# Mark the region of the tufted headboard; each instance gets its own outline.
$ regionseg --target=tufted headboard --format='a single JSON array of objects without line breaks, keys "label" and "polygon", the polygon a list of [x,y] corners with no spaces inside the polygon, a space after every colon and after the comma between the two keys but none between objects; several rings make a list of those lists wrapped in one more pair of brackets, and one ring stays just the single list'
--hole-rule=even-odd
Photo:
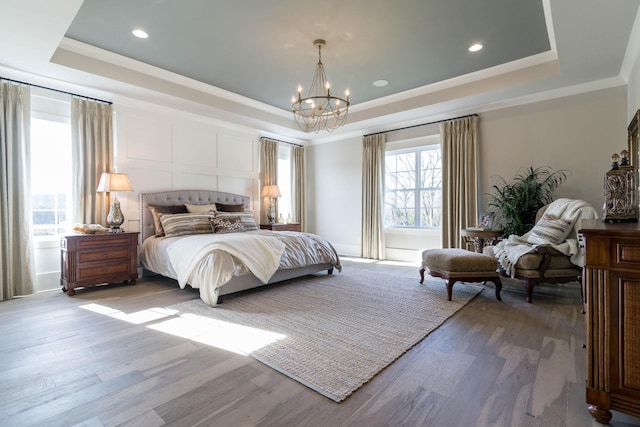
[{"label": "tufted headboard", "polygon": [[148,237],[155,235],[155,224],[150,210],[148,205],[179,205],[187,203],[190,204],[212,204],[217,202],[227,204],[244,204],[245,210],[250,211],[250,197],[223,192],[206,190],[171,190],[162,192],[144,193],[140,193],[140,206],[141,212],[140,216],[141,224],[141,243]]}]

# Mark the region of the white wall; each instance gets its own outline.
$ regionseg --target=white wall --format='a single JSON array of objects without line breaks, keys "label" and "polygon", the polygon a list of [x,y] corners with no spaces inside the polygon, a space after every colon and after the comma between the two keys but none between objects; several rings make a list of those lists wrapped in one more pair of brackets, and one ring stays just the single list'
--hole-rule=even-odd
[{"label": "white wall", "polygon": [[353,138],[337,142],[310,146],[306,150],[308,182],[308,231],[321,235],[329,240],[340,254],[360,256],[361,228],[361,172],[362,168],[361,143],[361,138]]},{"label": "white wall", "polygon": [[[609,168],[611,155],[626,147],[627,108],[626,87],[620,87],[498,110],[480,114],[480,195],[488,192],[497,175],[510,179],[521,167],[550,165],[553,169],[567,169],[571,174],[555,193],[556,197],[567,197],[585,199],[600,213],[603,202],[603,175]],[[310,209],[313,219],[310,223],[311,230],[328,238],[340,253],[346,255],[359,255],[361,239],[361,138],[345,140],[313,146],[308,150]],[[435,240],[421,231],[406,231],[387,235],[386,246],[393,249],[403,246],[409,250],[404,253],[394,250],[389,251],[389,257],[413,261],[411,251],[418,252],[415,247],[430,248]],[[420,131],[426,135],[436,133],[438,127],[429,126]],[[480,207],[481,211],[489,210],[483,201]],[[399,139],[397,135],[389,134],[388,140]]]},{"label": "white wall", "polygon": [[[611,155],[626,148],[626,87],[619,87],[483,113],[480,118],[480,145],[481,193],[489,193],[498,176],[502,176],[508,181],[522,168],[544,166],[549,166],[555,170],[563,169],[570,172],[570,177],[555,191],[555,197],[566,197],[586,200],[601,214],[603,202],[603,178],[611,163]],[[482,209],[489,210],[486,195]]]},{"label": "white wall", "polygon": [[140,230],[139,193],[179,189],[207,189],[251,196],[255,219],[259,222],[259,135],[254,131],[230,127],[214,119],[188,114],[175,110],[142,103],[125,100],[113,103],[116,116],[116,162],[119,172],[127,173],[134,189],[133,193],[120,193],[119,197],[125,217],[126,230],[135,231]]}]

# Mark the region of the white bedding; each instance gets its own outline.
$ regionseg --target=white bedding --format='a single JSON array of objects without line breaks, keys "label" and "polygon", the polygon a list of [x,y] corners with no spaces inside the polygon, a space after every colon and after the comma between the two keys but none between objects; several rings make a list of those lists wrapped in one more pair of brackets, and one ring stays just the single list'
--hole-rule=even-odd
[{"label": "white bedding", "polygon": [[182,288],[187,284],[200,290],[200,298],[209,305],[217,304],[218,289],[234,277],[249,273],[253,274],[265,284],[278,269],[288,269],[317,264],[328,263],[340,270],[339,258],[331,244],[319,236],[309,233],[287,232],[275,232],[263,230],[249,232],[222,234],[205,234],[175,237],[150,237],[145,240],[141,248],[140,258],[143,268],[177,280]]}]

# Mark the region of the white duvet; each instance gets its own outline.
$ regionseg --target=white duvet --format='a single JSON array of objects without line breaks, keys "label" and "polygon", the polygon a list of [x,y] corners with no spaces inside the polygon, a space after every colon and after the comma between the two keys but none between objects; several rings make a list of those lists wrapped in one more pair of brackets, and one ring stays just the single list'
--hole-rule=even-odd
[{"label": "white duvet", "polygon": [[274,232],[261,230],[252,232],[221,234],[205,234],[165,238],[150,237],[143,242],[140,257],[142,265],[147,269],[177,280],[182,288],[188,284],[200,290],[200,298],[209,305],[215,305],[217,301],[218,289],[234,277],[250,272],[265,284],[277,270],[295,268],[324,263],[328,263],[340,269],[339,259],[333,247],[324,239],[314,234],[291,232]]}]

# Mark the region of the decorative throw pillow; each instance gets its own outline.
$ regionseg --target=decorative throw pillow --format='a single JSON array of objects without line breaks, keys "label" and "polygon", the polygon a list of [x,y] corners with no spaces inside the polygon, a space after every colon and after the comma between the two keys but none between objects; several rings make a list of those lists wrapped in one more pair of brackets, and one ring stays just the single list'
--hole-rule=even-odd
[{"label": "decorative throw pillow", "polygon": [[149,209],[151,212],[154,221],[155,229],[155,236],[158,237],[164,236],[164,230],[161,222],[159,216],[161,214],[169,214],[188,213],[187,208],[183,205],[148,205]]},{"label": "decorative throw pillow", "polygon": [[533,244],[548,244],[557,245],[565,241],[567,237],[570,233],[573,225],[571,221],[550,215],[544,214],[536,224],[529,234],[527,241]]},{"label": "decorative throw pillow", "polygon": [[243,212],[245,211],[244,206],[244,204],[229,204],[215,203],[216,209],[217,211],[222,212]]},{"label": "decorative throw pillow", "polygon": [[215,212],[216,210],[216,204],[203,204],[199,205],[191,204],[185,204],[186,210],[190,213],[200,213]]},{"label": "decorative throw pillow", "polygon": [[212,234],[213,230],[209,219],[214,218],[213,214],[202,214],[184,213],[182,214],[160,214],[160,218],[164,231],[166,237],[171,237],[196,234]]},{"label": "decorative throw pillow", "polygon": [[226,219],[235,218],[239,217],[244,228],[244,231],[252,231],[259,230],[251,211],[245,211],[243,212],[218,212],[215,214],[216,218],[221,218]]},{"label": "decorative throw pillow", "polygon": [[214,233],[220,233],[218,234],[241,232],[245,231],[241,218],[239,216],[231,217],[231,216],[224,218],[217,216],[210,219],[210,222]]}]

